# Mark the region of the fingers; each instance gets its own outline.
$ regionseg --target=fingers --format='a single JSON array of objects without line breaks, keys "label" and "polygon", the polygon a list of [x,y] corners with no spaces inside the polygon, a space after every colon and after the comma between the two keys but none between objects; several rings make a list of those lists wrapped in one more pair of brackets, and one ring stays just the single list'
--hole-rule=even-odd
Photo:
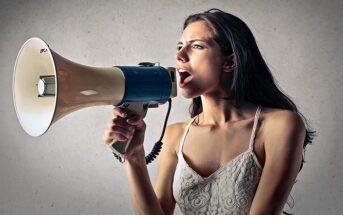
[{"label": "fingers", "polygon": [[117,107],[112,110],[112,115],[113,113],[114,117],[118,117],[126,118],[126,122],[137,127],[139,129],[143,127],[144,127],[145,124],[142,118],[137,114],[136,114],[133,112],[124,108],[118,107]]},{"label": "fingers", "polygon": [[135,126],[137,130],[138,129],[141,130],[144,126],[145,128],[145,124],[143,120],[139,115],[134,115],[136,116],[133,116],[129,118],[126,120],[128,124]]},{"label": "fingers", "polygon": [[119,107],[115,107],[112,111],[113,117],[112,122],[108,124],[105,131],[103,135],[103,141],[108,144],[112,143],[114,139],[120,141],[126,141],[133,138],[134,135],[138,135],[139,137],[143,136],[140,134],[145,132],[145,123],[141,116],[138,115],[131,111],[124,108]]},{"label": "fingers", "polygon": [[126,132],[128,131],[123,129],[117,128],[114,131],[110,130],[109,129],[105,131],[103,137],[103,141],[108,144],[112,143],[113,140],[126,141],[132,138],[132,133]]},{"label": "fingers", "polygon": [[134,125],[131,125],[126,122],[126,120],[120,117],[117,117],[113,119],[111,123],[108,124],[103,136],[103,139],[105,143],[111,143],[113,140],[114,139],[121,141],[127,141],[125,140],[131,139],[135,131],[136,130]]},{"label": "fingers", "polygon": [[[123,108],[117,107],[112,109],[112,113],[114,117],[112,120],[112,122],[108,124],[106,129],[103,135],[103,141],[108,144],[112,143],[114,139],[117,140],[122,141],[126,141],[132,138],[134,133],[136,129],[136,125],[135,124],[131,124],[126,120],[133,118],[134,115],[130,114],[130,117],[129,115],[129,111]],[[134,122],[136,122],[135,119]]]},{"label": "fingers", "polygon": [[116,117],[118,118],[113,118],[111,123],[109,125],[111,126],[108,128],[112,129],[116,129],[114,128],[118,127],[129,130],[129,131],[133,131],[135,130],[135,126],[134,125],[130,125],[127,121],[127,119],[124,119],[120,117]]},{"label": "fingers", "polygon": [[126,118],[128,115],[128,111],[123,108],[119,107],[114,108],[112,109],[112,113],[114,117],[121,116],[119,117]]}]

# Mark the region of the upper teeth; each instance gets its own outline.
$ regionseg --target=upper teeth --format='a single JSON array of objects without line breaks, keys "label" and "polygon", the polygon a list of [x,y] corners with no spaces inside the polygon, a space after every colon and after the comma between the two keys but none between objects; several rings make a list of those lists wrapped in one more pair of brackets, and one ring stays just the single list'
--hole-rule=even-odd
[{"label": "upper teeth", "polygon": [[178,72],[180,73],[184,73],[185,72],[189,73],[189,72],[183,69],[179,69]]}]

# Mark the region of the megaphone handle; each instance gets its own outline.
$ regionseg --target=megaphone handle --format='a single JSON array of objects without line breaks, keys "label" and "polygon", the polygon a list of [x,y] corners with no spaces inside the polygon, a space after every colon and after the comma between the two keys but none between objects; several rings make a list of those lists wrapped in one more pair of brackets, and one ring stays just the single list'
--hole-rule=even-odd
[{"label": "megaphone handle", "polygon": [[[120,106],[120,107],[126,109],[128,112],[128,117],[132,116],[132,114],[137,114],[143,118],[145,117],[148,109],[149,105],[148,103],[125,103]],[[110,145],[109,144],[110,148],[114,154],[120,161],[120,162],[124,162],[124,156],[131,141],[131,139],[130,139],[126,141],[113,140],[111,144]]]}]

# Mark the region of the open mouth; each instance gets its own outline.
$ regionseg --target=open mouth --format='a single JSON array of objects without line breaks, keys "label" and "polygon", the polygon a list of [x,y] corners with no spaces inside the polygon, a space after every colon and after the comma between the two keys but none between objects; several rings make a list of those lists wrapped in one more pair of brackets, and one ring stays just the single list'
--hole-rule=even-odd
[{"label": "open mouth", "polygon": [[180,83],[179,81],[180,87],[186,86],[184,85],[188,84],[191,81],[192,77],[192,76],[188,71],[184,70],[180,70],[182,69],[178,70],[180,78]]}]

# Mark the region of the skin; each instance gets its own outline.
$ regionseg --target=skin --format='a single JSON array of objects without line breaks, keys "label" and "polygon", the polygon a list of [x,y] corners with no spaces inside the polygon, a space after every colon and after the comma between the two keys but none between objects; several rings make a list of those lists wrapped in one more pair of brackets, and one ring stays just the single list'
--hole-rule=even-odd
[{"label": "skin", "polygon": [[[189,24],[182,34],[176,55],[177,69],[185,69],[192,74],[192,80],[186,87],[182,88],[182,95],[186,98],[201,96],[203,105],[203,111],[199,116],[199,126],[191,125],[183,149],[184,156],[189,165],[202,176],[207,176],[211,174],[241,153],[247,150],[255,113],[257,106],[247,102],[238,109],[227,100],[220,99],[230,94],[227,87],[231,80],[234,64],[234,55],[224,56],[220,51],[220,47],[213,40],[213,34],[211,29],[203,20]],[[280,214],[295,180],[301,163],[305,133],[305,126],[300,116],[293,112],[286,110],[262,107],[255,138],[254,151],[263,169],[262,175],[255,194],[250,211],[251,215],[268,214]],[[178,160],[177,155],[179,144],[188,122],[172,124],[167,127],[163,141],[164,145],[158,159],[158,174],[154,186],[151,184],[144,158],[145,153],[143,146],[146,125],[142,118],[135,116],[130,123],[125,118],[125,110],[116,107],[113,111],[114,118],[106,130],[103,137],[104,142],[109,143],[114,139],[123,140],[133,138],[125,158],[125,168],[130,186],[131,197],[136,214],[173,214],[175,206],[175,201],[172,194],[172,186],[174,174]]]}]

